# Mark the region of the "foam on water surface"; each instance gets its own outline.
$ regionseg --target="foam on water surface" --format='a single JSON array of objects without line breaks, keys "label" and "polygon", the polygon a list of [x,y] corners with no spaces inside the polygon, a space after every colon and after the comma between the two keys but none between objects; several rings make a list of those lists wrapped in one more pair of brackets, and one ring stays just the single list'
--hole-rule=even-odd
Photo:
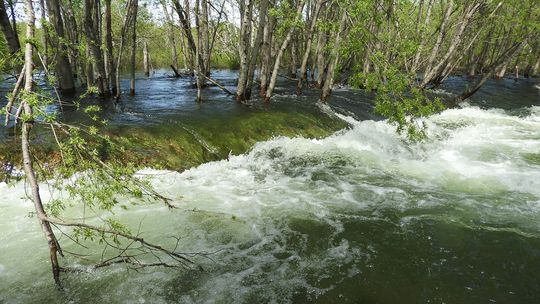
[{"label": "foam on water surface", "polygon": [[384,121],[359,121],[343,116],[352,127],[320,140],[280,137],[256,144],[249,153],[210,163],[180,173],[148,169],[137,173],[150,179],[159,192],[173,199],[180,209],[172,212],[158,204],[141,204],[116,213],[115,217],[135,227],[141,222],[146,238],[171,245],[170,235],[181,237],[180,247],[187,252],[201,251],[214,252],[211,259],[197,259],[205,271],[154,269],[133,273],[120,266],[70,278],[66,293],[59,298],[49,278],[45,244],[35,218],[27,218],[32,206],[25,200],[23,183],[10,187],[0,183],[0,281],[0,302],[28,302],[34,300],[36,287],[40,290],[40,300],[84,302],[90,299],[103,302],[258,303],[354,302],[367,299],[376,302],[461,302],[466,299],[508,301],[533,299],[534,293],[540,291],[534,272],[540,253],[540,113],[537,107],[529,108],[526,116],[512,116],[501,110],[486,110],[470,107],[448,110],[427,119],[430,141],[411,145]]}]

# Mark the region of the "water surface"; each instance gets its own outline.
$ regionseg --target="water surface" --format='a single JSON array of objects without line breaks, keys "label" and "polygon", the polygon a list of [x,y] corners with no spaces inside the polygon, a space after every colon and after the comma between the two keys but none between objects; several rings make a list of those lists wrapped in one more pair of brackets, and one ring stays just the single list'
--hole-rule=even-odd
[{"label": "water surface", "polygon": [[[126,211],[117,211],[114,216],[136,228],[141,221],[145,239],[174,246],[172,236],[181,237],[180,248],[186,252],[215,252],[210,259],[196,259],[205,271],[155,268],[135,272],[120,266],[67,277],[65,292],[57,292],[50,276],[45,242],[35,219],[27,217],[32,208],[30,202],[23,200],[24,188],[21,183],[11,187],[0,183],[0,302],[13,303],[71,302],[136,303],[533,303],[540,301],[538,274],[540,268],[540,104],[535,91],[514,94],[512,90],[480,94],[463,108],[448,110],[427,119],[430,140],[420,144],[410,144],[395,133],[393,127],[369,113],[369,94],[337,89],[329,107],[314,106],[315,92],[297,99],[289,95],[286,84],[278,90],[275,107],[304,108],[347,120],[352,126],[324,139],[278,137],[255,145],[250,152],[221,161],[208,163],[181,173],[149,169],[140,173],[150,177],[157,190],[174,199],[180,210],[170,211],[162,205],[140,203]],[[159,100],[145,102],[137,97],[124,107],[132,112],[144,114],[142,121],[156,123],[167,117],[193,119],[199,115],[225,115],[250,110],[240,109],[220,92],[200,110],[176,89],[176,80],[158,79]],[[130,123],[138,120],[119,112],[118,123]],[[169,82],[173,93],[169,96],[163,82]],[[440,93],[449,94],[453,91],[447,88]]]}]

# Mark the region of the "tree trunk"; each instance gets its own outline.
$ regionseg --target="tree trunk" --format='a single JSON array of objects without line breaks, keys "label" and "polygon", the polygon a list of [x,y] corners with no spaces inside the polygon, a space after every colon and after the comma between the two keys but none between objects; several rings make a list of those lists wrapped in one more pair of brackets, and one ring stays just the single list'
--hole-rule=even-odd
[{"label": "tree trunk", "polygon": [[246,99],[250,99],[252,91],[253,85],[254,75],[258,59],[259,52],[263,42],[264,29],[267,22],[267,16],[268,12],[269,0],[260,0],[259,19],[259,25],[257,31],[257,35],[253,47],[251,51],[251,55],[249,61],[246,83],[246,87],[245,92]]},{"label": "tree trunk", "polygon": [[68,46],[70,62],[72,67],[74,79],[78,78],[80,72],[84,76],[84,64],[82,60],[80,60],[79,44],[78,29],[73,9],[73,5],[72,0],[67,0],[65,3],[65,9],[61,10],[64,12],[64,19],[67,35],[69,38],[69,48]]},{"label": "tree trunk", "polygon": [[253,15],[252,11],[253,9],[254,0],[241,0],[240,5],[241,16],[240,25],[239,55],[240,65],[237,88],[235,98],[238,103],[247,99],[245,92],[248,77],[249,59],[251,44],[252,21]]},{"label": "tree trunk", "polygon": [[196,70],[195,74],[197,90],[197,94],[196,101],[200,104],[202,101],[202,94],[201,90],[203,83],[202,79],[204,76],[204,64],[201,64],[201,51],[203,42],[201,37],[200,14],[200,9],[199,0],[195,0],[195,15],[197,38],[197,46],[195,50],[195,54]]},{"label": "tree trunk", "polygon": [[267,85],[270,71],[270,65],[272,54],[271,46],[273,42],[273,37],[272,33],[277,19],[273,16],[269,16],[269,21],[265,26],[263,30],[263,40],[262,51],[263,49],[262,57],[260,75],[260,79],[259,95],[263,98],[266,94]]},{"label": "tree trunk", "polygon": [[324,48],[326,41],[327,36],[325,31],[324,30],[320,30],[318,34],[317,49],[316,48],[317,56],[317,61],[316,59],[317,67],[317,74],[316,85],[315,85],[318,89],[322,88],[324,80],[324,72],[326,65],[325,55]]},{"label": "tree trunk", "polygon": [[86,48],[86,54],[85,52],[86,58],[85,67],[86,79],[87,91],[91,91],[94,84],[94,72],[93,65],[90,59],[92,57],[89,45],[90,45],[90,42],[87,36],[86,43],[87,47]]},{"label": "tree trunk", "polygon": [[4,1],[2,0],[0,3],[0,29],[7,43],[8,49],[11,55],[17,53],[20,49],[20,44],[17,36],[16,29],[13,28],[8,16],[7,11],[5,7]]},{"label": "tree trunk", "polygon": [[143,45],[143,58],[144,72],[146,77],[149,77],[150,75],[150,62],[148,48],[148,43],[145,41]]},{"label": "tree trunk", "polygon": [[296,49],[297,40],[293,37],[291,40],[291,51],[290,70],[290,76],[292,79],[296,79],[297,75],[297,47]]},{"label": "tree trunk", "polygon": [[505,73],[506,75],[507,64],[505,64],[501,66],[496,70],[495,78],[497,79],[501,79],[504,78]]},{"label": "tree trunk", "polygon": [[85,33],[87,37],[88,45],[94,66],[95,78],[98,90],[98,95],[102,97],[110,96],[110,93],[106,75],[104,57],[101,48],[101,37],[99,33],[101,28],[99,19],[100,15],[99,0],[85,0],[84,13],[84,21]]},{"label": "tree trunk", "polygon": [[65,42],[66,38],[64,32],[64,26],[60,9],[60,4],[58,0],[47,0],[47,7],[50,20],[56,32],[56,37],[50,40],[57,52],[56,59],[56,76],[61,94],[72,95],[75,93],[75,85],[71,66],[67,56],[67,48]]},{"label": "tree trunk", "polygon": [[307,76],[307,66],[312,44],[313,39],[313,35],[317,22],[317,18],[323,2],[323,0],[317,0],[314,11],[311,17],[311,23],[308,31],[306,35],[307,39],[306,45],[300,69],[300,77],[297,83],[297,87],[296,92],[297,95],[302,95],[302,90],[303,84],[306,80]]},{"label": "tree trunk", "polygon": [[115,98],[118,101],[121,95],[120,79],[119,74],[120,65],[122,57],[124,45],[125,45],[125,39],[133,18],[133,13],[135,4],[135,0],[128,0],[125,7],[126,12],[124,17],[123,24],[120,35],[120,41],[115,68],[115,74],[116,78],[115,81],[117,90]]},{"label": "tree trunk", "polygon": [[138,5],[138,0],[133,0],[133,13],[131,34],[132,34],[131,38],[132,42],[131,46],[130,63],[130,95],[133,96],[135,95],[135,80],[136,58],[136,27],[137,23]]},{"label": "tree trunk", "polygon": [[39,2],[41,14],[41,19],[40,21],[42,29],[42,58],[43,64],[47,69],[48,65],[48,52],[49,54],[48,45],[49,45],[48,38],[49,34],[45,26],[44,26],[47,21],[46,16],[46,8],[44,0],[40,0]]},{"label": "tree trunk", "polygon": [[[180,4],[179,0],[172,0],[176,11],[182,25],[183,30],[188,42],[188,47],[192,58],[196,57],[195,54],[197,47],[191,31],[191,28],[187,12]],[[200,56],[197,61],[200,67],[204,65]]]},{"label": "tree trunk", "polygon": [[171,64],[176,70],[178,67],[178,58],[176,45],[176,41],[174,31],[174,24],[170,14],[169,14],[165,0],[161,0],[160,2],[162,6],[166,22],[167,22],[167,30],[168,38],[171,49]]},{"label": "tree trunk", "polygon": [[534,77],[538,76],[540,69],[540,57],[539,55],[533,67],[532,68],[531,76],[535,76]]},{"label": "tree trunk", "polygon": [[[201,0],[200,3],[201,5],[199,13],[200,21],[200,27],[199,29],[200,33],[200,37],[197,38],[201,40],[200,47],[200,51],[199,55],[203,64],[200,69],[205,76],[210,76],[210,43],[209,36],[208,13],[208,4],[207,0]],[[201,80],[204,84],[205,80],[204,77],[201,76]]]},{"label": "tree trunk", "polygon": [[114,64],[115,60],[114,59],[113,47],[112,28],[111,4],[111,0],[105,0],[105,37],[107,60],[107,78],[109,83],[111,87],[111,92],[112,96],[116,96],[117,92],[116,79],[116,72]]},{"label": "tree trunk", "polygon": [[462,17],[460,21],[460,25],[457,31],[454,35],[451,41],[448,49],[446,53],[436,66],[425,73],[424,78],[421,83],[419,87],[423,88],[429,83],[438,78],[440,78],[442,72],[446,65],[451,64],[449,61],[454,54],[462,40],[463,34],[469,23],[474,14],[476,13],[480,6],[480,4],[473,3],[467,6]]},{"label": "tree trunk", "polygon": [[[23,165],[27,181],[30,185],[32,192],[32,199],[37,216],[48,243],[53,276],[56,284],[60,285],[60,268],[57,255],[59,250],[56,238],[49,222],[45,221],[46,215],[43,207],[38,184],[33,167],[32,157],[30,151],[30,145],[29,134],[33,124],[32,119],[28,120],[24,119],[22,125],[22,131],[21,142],[23,158]],[[33,46],[31,42],[34,38],[34,29],[35,19],[32,0],[25,0],[27,24],[26,36],[27,40],[25,47],[25,85],[24,89],[29,95],[32,91],[33,87]],[[21,106],[23,107],[25,116],[31,118],[33,113],[31,107],[27,101],[23,100]]]},{"label": "tree trunk", "polygon": [[[411,70],[412,71],[416,72],[418,69],[419,61],[428,37],[424,37],[425,30],[428,28],[430,21],[431,13],[434,1],[435,0],[429,0],[427,6],[426,12],[426,16],[424,20],[424,24],[419,30],[418,28],[418,33],[420,40],[412,65]],[[419,13],[419,17],[420,17],[422,11],[420,8]],[[419,18],[418,19],[417,26],[419,26]]]},{"label": "tree trunk", "polygon": [[321,102],[326,102],[327,98],[330,94],[334,81],[334,77],[335,69],[339,60],[339,50],[341,42],[347,19],[347,15],[345,11],[342,11],[342,17],[340,23],[339,29],[336,35],[335,41],[333,45],[330,61],[328,68],[327,74],[320,99]]},{"label": "tree trunk", "polygon": [[[292,35],[296,29],[293,25],[288,31],[286,36],[276,56],[269,85],[266,91],[265,100],[266,104],[270,99],[272,95],[277,79],[279,69],[282,57],[291,39]],[[297,5],[296,16],[300,16],[304,6],[305,1],[299,0]]]},{"label": "tree trunk", "polygon": [[[439,34],[430,55],[425,69],[424,70],[424,81],[426,78],[426,76],[431,70],[443,41],[446,34],[446,27],[452,13],[453,7],[453,1],[449,1],[446,7],[445,13],[439,29]],[[423,84],[420,85],[423,86]]]}]

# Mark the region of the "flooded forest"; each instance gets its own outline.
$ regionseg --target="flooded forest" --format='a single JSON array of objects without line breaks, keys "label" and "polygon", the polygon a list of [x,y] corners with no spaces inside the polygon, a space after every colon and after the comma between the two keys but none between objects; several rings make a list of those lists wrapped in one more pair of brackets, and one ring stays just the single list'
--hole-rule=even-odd
[{"label": "flooded forest", "polygon": [[540,13],[539,0],[0,0],[0,303],[540,303]]}]

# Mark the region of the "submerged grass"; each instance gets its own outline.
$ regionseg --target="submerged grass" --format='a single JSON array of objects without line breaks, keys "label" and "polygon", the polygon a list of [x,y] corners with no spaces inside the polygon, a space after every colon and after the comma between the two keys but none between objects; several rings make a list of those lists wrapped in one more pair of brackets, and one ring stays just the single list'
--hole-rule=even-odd
[{"label": "submerged grass", "polygon": [[[247,152],[255,143],[279,136],[317,138],[325,137],[347,126],[345,122],[322,113],[279,110],[280,111],[250,111],[234,116],[213,117],[194,121],[188,123],[177,121],[154,125],[137,126],[111,125],[101,131],[110,137],[113,142],[123,149],[112,148],[107,144],[98,145],[100,158],[105,161],[118,161],[122,163],[133,165],[137,168],[149,167],[181,171],[191,168],[206,162],[226,159],[230,154],[237,155]],[[32,132],[33,156],[41,163],[53,167],[62,160],[52,134],[42,125]],[[15,136],[0,144],[0,163],[10,162],[18,168],[21,164],[20,144]]]}]

